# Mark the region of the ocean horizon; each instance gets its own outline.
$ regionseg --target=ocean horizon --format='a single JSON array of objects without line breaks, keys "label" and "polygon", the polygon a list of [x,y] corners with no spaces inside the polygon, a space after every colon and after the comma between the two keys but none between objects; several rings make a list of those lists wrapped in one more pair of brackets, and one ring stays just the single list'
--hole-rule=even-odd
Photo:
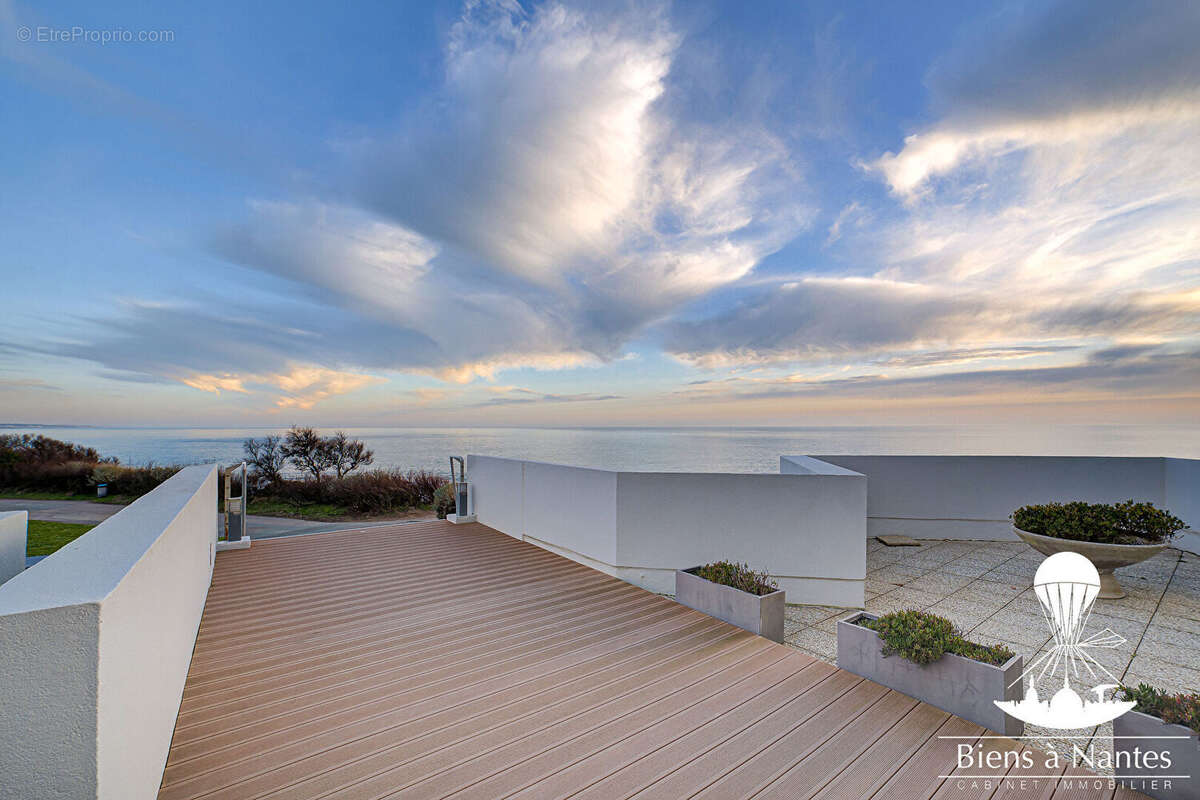
[{"label": "ocean horizon", "polygon": [[[340,427],[375,450],[375,467],[448,471],[448,456],[472,453],[619,470],[752,473],[777,472],[779,456],[829,454],[1158,456],[1200,458],[1200,425],[1053,425],[1001,424],[993,425],[936,425],[745,427]],[[40,434],[91,447],[128,465],[241,462],[243,440],[286,431],[286,427],[109,427],[4,424],[0,432]]]}]

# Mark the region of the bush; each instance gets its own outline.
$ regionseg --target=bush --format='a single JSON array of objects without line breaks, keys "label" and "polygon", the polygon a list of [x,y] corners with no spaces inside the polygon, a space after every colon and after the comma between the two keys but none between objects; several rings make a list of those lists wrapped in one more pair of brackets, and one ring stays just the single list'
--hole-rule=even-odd
[{"label": "bush", "polygon": [[1150,503],[1137,503],[1130,500],[1120,504],[1091,504],[1082,502],[1058,503],[1025,506],[1012,513],[1011,518],[1015,527],[1026,532],[1068,540],[1110,544],[1154,544],[1168,542],[1187,525],[1180,519]]},{"label": "bush", "polygon": [[708,581],[731,587],[755,595],[764,595],[778,590],[778,584],[765,571],[759,572],[752,570],[748,564],[739,564],[725,560],[704,565],[695,569],[694,574]]},{"label": "bush", "polygon": [[135,497],[139,497],[148,493],[178,472],[181,467],[148,465],[143,467],[133,467],[114,464],[101,464],[94,468],[90,477],[89,485],[93,487],[101,483],[105,483],[109,494]]},{"label": "bush", "polygon": [[448,514],[457,513],[456,508],[456,500],[453,483],[445,482],[436,489],[433,495],[433,508],[438,519],[446,519]]},{"label": "bush", "polygon": [[1171,694],[1163,690],[1157,689],[1141,682],[1136,688],[1122,686],[1120,691],[1127,700],[1134,700],[1137,704],[1133,710],[1157,717],[1167,723],[1185,725],[1200,734],[1200,694],[1188,693]]},{"label": "bush", "polygon": [[988,646],[968,641],[956,629],[951,621],[936,614],[915,610],[906,610],[886,614],[875,620],[861,619],[858,624],[877,632],[883,643],[882,654],[886,657],[895,653],[908,660],[922,665],[939,661],[946,652],[994,665],[1003,665],[1014,655],[1008,648],[999,645]]},{"label": "bush", "polygon": [[364,515],[382,514],[432,504],[439,487],[448,483],[441,475],[420,471],[406,471],[391,469],[380,469],[338,478],[291,480],[279,480],[260,490],[256,496],[262,499],[270,498],[300,504],[331,504],[345,508],[350,513]]}]

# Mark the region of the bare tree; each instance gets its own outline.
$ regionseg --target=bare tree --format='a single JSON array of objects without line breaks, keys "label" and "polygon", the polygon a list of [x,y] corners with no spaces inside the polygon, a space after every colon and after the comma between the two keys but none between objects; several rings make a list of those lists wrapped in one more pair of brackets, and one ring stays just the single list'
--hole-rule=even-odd
[{"label": "bare tree", "polygon": [[270,435],[261,439],[249,438],[244,441],[243,448],[247,462],[253,469],[261,484],[273,484],[282,480],[282,471],[286,464],[287,458],[282,448],[283,442],[282,436]]},{"label": "bare tree", "polygon": [[320,481],[324,472],[335,465],[328,439],[322,438],[314,428],[293,426],[287,434],[281,447],[281,452],[299,471],[310,473],[315,481]]},{"label": "bare tree", "polygon": [[330,455],[330,459],[339,479],[359,467],[372,464],[374,460],[374,455],[372,450],[367,449],[363,441],[356,439],[350,439],[342,430],[325,440]]}]

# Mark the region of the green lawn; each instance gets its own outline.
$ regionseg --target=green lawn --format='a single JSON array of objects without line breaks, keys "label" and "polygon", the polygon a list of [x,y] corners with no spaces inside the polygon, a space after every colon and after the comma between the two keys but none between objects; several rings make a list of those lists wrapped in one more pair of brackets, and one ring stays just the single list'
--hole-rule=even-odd
[{"label": "green lawn", "polygon": [[95,525],[29,520],[27,538],[27,556],[40,556],[49,555],[93,528]]},{"label": "green lawn", "polygon": [[247,513],[253,515],[284,517],[316,521],[339,521],[353,518],[346,508],[332,504],[294,502],[269,498],[263,499],[254,498],[248,505]]}]

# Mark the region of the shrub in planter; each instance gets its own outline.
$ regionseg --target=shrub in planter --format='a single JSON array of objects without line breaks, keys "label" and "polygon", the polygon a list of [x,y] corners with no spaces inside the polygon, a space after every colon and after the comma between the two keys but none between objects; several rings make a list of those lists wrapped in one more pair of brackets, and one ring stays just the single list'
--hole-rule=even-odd
[{"label": "shrub in planter", "polygon": [[777,642],[783,642],[785,593],[777,588],[777,583],[765,572],[758,572],[750,568],[748,564],[722,561],[676,571],[676,600],[685,605]]},{"label": "shrub in planter", "polygon": [[778,590],[778,584],[765,572],[754,571],[746,562],[741,564],[724,560],[694,568],[691,573],[708,581],[737,589],[744,592],[762,596]]},{"label": "shrub in planter", "polygon": [[[1114,771],[1117,778],[1129,778],[1130,787],[1159,800],[1200,797],[1200,694],[1174,694],[1140,683],[1136,688],[1122,686],[1118,694],[1137,703],[1134,709],[1113,720],[1113,741]],[[1190,776],[1186,778],[1160,778],[1156,775]],[[1147,753],[1153,754],[1153,764],[1148,760]],[[1162,758],[1169,757],[1169,764]]]},{"label": "shrub in planter", "polygon": [[896,654],[916,664],[928,664],[940,659],[947,653],[994,665],[1002,665],[1013,657],[1013,652],[1003,645],[986,645],[970,642],[958,632],[950,620],[932,613],[915,610],[906,610],[886,614],[876,619],[860,618],[857,623],[876,632],[883,643],[882,653],[885,657]]},{"label": "shrub in planter", "polygon": [[1110,599],[1124,598],[1125,594],[1112,570],[1140,562],[1160,552],[1178,532],[1187,526],[1183,521],[1149,503],[1137,503],[1131,501],[1115,504],[1093,504],[1078,502],[1024,506],[1012,514],[1014,533],[1036,550],[1046,556],[1062,552],[1076,552],[1088,558],[1098,570],[1101,583],[1099,598]]},{"label": "shrub in planter", "polygon": [[1187,524],[1167,511],[1147,502],[1139,503],[1130,500],[1119,504],[1094,504],[1082,502],[1052,503],[1022,507],[1012,514],[1013,525],[1020,530],[1048,537],[1093,543],[1135,545],[1168,543]]},{"label": "shrub in planter", "polygon": [[877,617],[861,611],[838,623],[837,664],[842,668],[1008,736],[1020,735],[1024,724],[1006,714],[993,701],[1014,700],[1024,696],[1022,673],[1023,659],[1002,646],[976,643],[966,640],[949,620],[927,612],[908,610]]}]

